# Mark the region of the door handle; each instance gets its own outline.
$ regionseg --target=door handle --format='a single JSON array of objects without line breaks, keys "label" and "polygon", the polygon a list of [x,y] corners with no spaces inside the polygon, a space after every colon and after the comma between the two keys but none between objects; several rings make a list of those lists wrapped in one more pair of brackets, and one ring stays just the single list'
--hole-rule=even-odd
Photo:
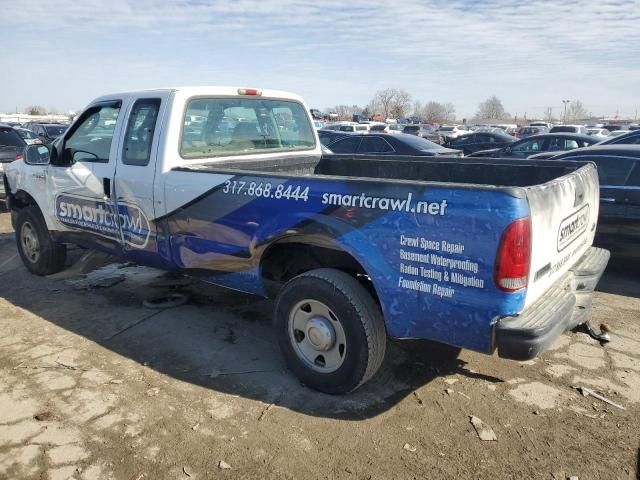
[{"label": "door handle", "polygon": [[109,178],[103,178],[103,187],[104,199],[106,200],[111,198],[111,179]]},{"label": "door handle", "polygon": [[608,203],[614,203],[616,202],[615,198],[610,198],[606,197],[608,198],[603,198],[599,199],[603,202]]},{"label": "door handle", "polygon": [[46,175],[41,173],[37,173],[39,174],[32,174],[31,177],[35,179],[41,180],[45,180],[46,179]]}]

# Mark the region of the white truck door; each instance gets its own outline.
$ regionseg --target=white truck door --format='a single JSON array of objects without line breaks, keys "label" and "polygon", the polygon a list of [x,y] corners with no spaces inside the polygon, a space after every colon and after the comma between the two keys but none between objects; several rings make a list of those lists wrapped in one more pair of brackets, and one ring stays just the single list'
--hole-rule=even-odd
[{"label": "white truck door", "polygon": [[47,184],[50,202],[49,207],[51,218],[55,219],[56,227],[68,240],[81,245],[117,254],[121,253],[122,237],[113,196],[113,180],[115,171],[118,141],[115,137],[122,131],[123,116],[121,112],[123,105],[123,98],[92,104],[70,128],[59,147],[60,157],[48,169]]},{"label": "white truck door", "polygon": [[157,253],[156,236],[153,221],[155,217],[154,179],[156,174],[156,160],[162,123],[170,93],[171,92],[150,92],[132,99],[127,110],[125,129],[119,145],[115,178],[115,193],[119,211],[123,220],[121,224],[122,229],[124,254],[129,258],[147,263],[152,262]]}]

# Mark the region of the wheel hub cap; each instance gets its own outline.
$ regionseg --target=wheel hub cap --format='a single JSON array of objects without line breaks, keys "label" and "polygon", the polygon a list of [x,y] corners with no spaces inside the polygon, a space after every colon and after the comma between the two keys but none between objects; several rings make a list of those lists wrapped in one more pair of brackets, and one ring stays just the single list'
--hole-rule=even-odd
[{"label": "wheel hub cap", "polygon": [[289,338],[294,351],[300,360],[313,370],[322,373],[330,373],[338,370],[344,361],[347,347],[347,340],[345,331],[339,319],[329,307],[320,301],[312,299],[308,299],[299,302],[292,308],[289,318]]},{"label": "wheel hub cap", "polygon": [[34,229],[30,223],[26,222],[22,225],[21,234],[21,239],[22,249],[25,255],[30,262],[35,263],[38,261],[40,253],[40,247],[38,238],[36,233]]},{"label": "wheel hub cap", "polygon": [[335,342],[335,332],[333,328],[326,319],[319,317],[312,317],[307,324],[307,334],[309,341],[317,350],[324,351],[331,349]]}]

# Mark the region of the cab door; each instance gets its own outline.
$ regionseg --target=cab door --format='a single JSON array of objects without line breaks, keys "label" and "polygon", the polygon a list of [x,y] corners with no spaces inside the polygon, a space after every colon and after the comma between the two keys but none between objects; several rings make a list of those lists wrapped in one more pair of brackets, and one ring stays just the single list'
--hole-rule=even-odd
[{"label": "cab door", "polygon": [[115,137],[121,131],[123,98],[92,104],[71,127],[62,139],[56,143],[52,161],[48,168],[47,187],[49,201],[48,210],[63,240],[115,254],[121,254],[122,238],[112,190],[115,171],[118,141]]},{"label": "cab door", "polygon": [[161,207],[162,198],[156,198],[154,192],[154,179],[162,172],[156,172],[157,159],[159,150],[159,140],[162,134],[162,120],[169,100],[170,92],[150,92],[150,94],[133,98],[127,112],[124,133],[119,144],[114,188],[121,224],[124,255],[132,260],[147,264],[160,266],[157,246],[158,234],[154,220],[156,216],[156,209]]}]

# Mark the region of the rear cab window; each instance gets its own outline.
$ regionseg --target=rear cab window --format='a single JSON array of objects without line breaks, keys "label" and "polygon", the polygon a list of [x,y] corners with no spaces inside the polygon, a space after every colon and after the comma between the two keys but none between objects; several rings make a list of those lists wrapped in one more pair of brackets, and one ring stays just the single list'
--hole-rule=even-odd
[{"label": "rear cab window", "polygon": [[134,104],[129,116],[122,156],[123,164],[141,166],[145,166],[149,164],[151,151],[161,100],[158,98],[145,98],[137,100]]},{"label": "rear cab window", "polygon": [[194,98],[189,101],[186,109],[180,145],[180,155],[185,159],[214,157],[261,153],[297,151],[314,149],[316,144],[313,126],[302,104],[287,100],[267,99],[259,98]]}]

